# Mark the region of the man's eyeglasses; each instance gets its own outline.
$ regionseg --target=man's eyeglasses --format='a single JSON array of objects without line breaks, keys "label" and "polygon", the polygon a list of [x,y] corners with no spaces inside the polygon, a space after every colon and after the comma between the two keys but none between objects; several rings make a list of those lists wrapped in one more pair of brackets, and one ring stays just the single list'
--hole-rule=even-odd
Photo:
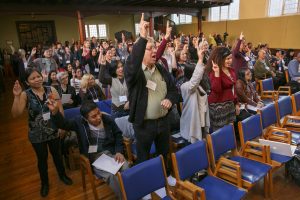
[{"label": "man's eyeglasses", "polygon": [[148,48],[146,48],[146,50],[151,51],[152,50],[156,50],[158,48],[156,46],[152,46]]}]

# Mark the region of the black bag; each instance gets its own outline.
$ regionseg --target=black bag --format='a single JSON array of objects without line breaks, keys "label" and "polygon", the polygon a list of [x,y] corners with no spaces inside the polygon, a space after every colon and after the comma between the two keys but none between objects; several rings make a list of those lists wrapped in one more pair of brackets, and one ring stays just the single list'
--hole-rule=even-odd
[{"label": "black bag", "polygon": [[293,94],[299,91],[300,91],[300,85],[297,81],[293,81],[293,80],[289,82],[288,85],[288,87],[289,85],[291,89],[291,93]]},{"label": "black bag", "polygon": [[202,79],[200,83],[201,86],[208,96],[211,92],[211,87],[210,80],[206,72],[204,72]]},{"label": "black bag", "polygon": [[300,155],[297,155],[293,157],[290,161],[286,163],[286,168],[288,172],[288,173],[299,187],[300,185]]}]

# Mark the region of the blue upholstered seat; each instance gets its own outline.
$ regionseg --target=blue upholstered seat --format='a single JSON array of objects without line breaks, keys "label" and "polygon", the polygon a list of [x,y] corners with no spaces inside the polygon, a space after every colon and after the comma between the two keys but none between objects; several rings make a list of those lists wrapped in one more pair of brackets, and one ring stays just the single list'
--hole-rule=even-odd
[{"label": "blue upholstered seat", "polygon": [[67,119],[73,119],[75,117],[80,115],[80,108],[78,107],[74,108],[72,108],[64,110],[64,117]]},{"label": "blue upholstered seat", "polygon": [[[236,150],[236,145],[234,133],[233,125],[229,124],[231,125],[226,125],[213,133],[210,135],[212,146],[213,153],[215,160],[216,163],[222,155],[229,151]],[[230,159],[239,162],[240,164],[242,175],[242,179],[246,181],[248,181],[253,184],[268,174],[272,167],[269,165],[263,163],[239,156],[235,156],[228,158]],[[251,127],[255,132],[255,127]],[[256,136],[255,135],[254,133],[252,137]]]},{"label": "blue upholstered seat", "polygon": [[[209,167],[208,155],[207,154],[206,143],[203,141],[199,141],[189,145],[183,148],[175,153],[179,177],[180,180],[185,180],[189,178],[198,172]],[[208,175],[205,178],[195,184],[197,185],[205,190],[206,199],[211,200],[216,200],[214,199],[222,200],[226,200],[241,199],[246,193],[246,191],[216,177]]]},{"label": "blue upholstered seat", "polygon": [[[241,122],[242,128],[242,133],[240,133],[240,137],[243,142],[244,143],[246,143],[248,141],[250,141],[258,137],[262,137],[262,131],[261,120],[261,116],[259,115],[255,115],[246,119]],[[271,153],[271,159],[280,163],[285,163],[291,159],[291,157],[284,156],[277,154]]]},{"label": "blue upholstered seat", "polygon": [[97,104],[101,112],[105,112],[109,114],[111,114],[111,106],[112,102],[111,99],[107,99],[109,100],[105,100],[97,102]]},{"label": "blue upholstered seat", "polygon": [[246,194],[245,190],[241,189],[239,189],[233,185],[226,182],[216,177],[211,176],[207,176],[199,182],[196,183],[196,185],[204,189],[205,191],[206,199],[211,200],[229,200],[227,199],[234,200],[239,200]]},{"label": "blue upholstered seat", "polygon": [[[117,175],[121,178],[124,186],[124,192],[122,190],[123,196],[125,192],[128,200],[137,200],[157,190],[166,186],[166,182],[165,171],[163,167],[163,161],[161,156],[145,161],[130,168]],[[171,199],[166,197],[162,199]]]},{"label": "blue upholstered seat", "polygon": [[230,160],[236,161],[240,163],[240,165],[242,173],[242,179],[248,181],[253,184],[254,184],[265,176],[269,171],[272,167],[269,165],[264,164],[259,162],[242,157],[238,156],[233,156],[235,157],[231,157]]}]

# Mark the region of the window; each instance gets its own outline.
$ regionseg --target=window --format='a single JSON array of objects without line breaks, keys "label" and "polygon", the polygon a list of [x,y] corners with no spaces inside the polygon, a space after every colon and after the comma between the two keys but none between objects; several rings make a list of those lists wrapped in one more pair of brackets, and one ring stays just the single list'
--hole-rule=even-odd
[{"label": "window", "polygon": [[269,0],[269,8],[268,15],[272,17],[275,16],[279,16],[287,14],[292,14],[299,13],[299,6],[300,0]]},{"label": "window", "polygon": [[96,37],[97,38],[107,38],[107,31],[106,24],[97,24],[99,25],[93,24],[89,24],[91,25],[85,25],[85,30],[86,38]]},{"label": "window", "polygon": [[230,20],[235,20],[239,18],[239,0],[234,0],[230,5],[217,7],[213,7],[209,9],[209,15],[210,21]]},{"label": "window", "polygon": [[98,25],[99,33],[99,37],[102,38],[106,38],[107,36],[107,32],[106,25],[104,24],[100,24]]},{"label": "window", "polygon": [[135,23],[135,35],[138,36],[140,32],[139,23]]},{"label": "window", "polygon": [[190,15],[181,14],[177,15],[178,14],[173,14],[172,13],[171,18],[176,24],[191,24],[192,22],[192,16]]}]

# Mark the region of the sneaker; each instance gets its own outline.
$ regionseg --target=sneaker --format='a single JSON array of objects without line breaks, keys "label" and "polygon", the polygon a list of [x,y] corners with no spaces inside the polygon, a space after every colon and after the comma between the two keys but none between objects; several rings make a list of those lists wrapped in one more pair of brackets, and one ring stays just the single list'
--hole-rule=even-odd
[{"label": "sneaker", "polygon": [[73,182],[70,178],[65,175],[61,176],[60,175],[60,179],[64,184],[68,185],[72,185],[73,183]]},{"label": "sneaker", "polygon": [[40,192],[40,194],[42,197],[46,197],[48,195],[49,191],[49,185],[45,184],[42,184]]}]

